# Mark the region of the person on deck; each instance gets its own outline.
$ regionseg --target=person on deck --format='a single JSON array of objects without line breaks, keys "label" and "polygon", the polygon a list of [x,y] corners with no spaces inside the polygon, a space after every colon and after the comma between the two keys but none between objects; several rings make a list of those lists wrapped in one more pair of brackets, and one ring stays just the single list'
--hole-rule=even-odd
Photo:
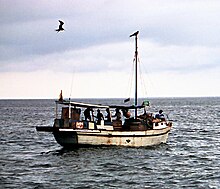
[{"label": "person on deck", "polygon": [[92,111],[91,108],[87,107],[89,108],[85,108],[87,109],[84,111],[85,120],[87,121],[87,120],[91,121],[91,118],[90,111]]},{"label": "person on deck", "polygon": [[122,119],[121,114],[121,113],[119,109],[120,108],[116,108],[115,112],[116,110],[116,112],[114,116],[112,117],[116,117],[117,122],[118,121],[121,121],[121,117]]},{"label": "person on deck", "polygon": [[155,118],[163,120],[165,120],[165,117],[163,113],[163,110],[159,110],[159,114],[158,112],[155,116]]},{"label": "person on deck", "polygon": [[97,113],[97,117],[96,115],[97,120],[97,124],[100,125],[101,125],[101,120],[104,120],[104,116],[103,115],[98,108]]},{"label": "person on deck", "polygon": [[127,119],[131,117],[131,114],[128,109],[122,109],[123,116],[127,118]]},{"label": "person on deck", "polygon": [[111,113],[109,108],[106,109],[107,115],[106,116],[107,120],[105,121],[109,122],[112,122],[112,118]]}]

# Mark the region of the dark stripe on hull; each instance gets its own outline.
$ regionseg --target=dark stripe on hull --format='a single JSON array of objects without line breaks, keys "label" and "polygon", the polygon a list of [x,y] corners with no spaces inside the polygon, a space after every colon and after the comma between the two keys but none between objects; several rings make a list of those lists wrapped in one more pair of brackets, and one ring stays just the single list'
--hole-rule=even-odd
[{"label": "dark stripe on hull", "polygon": [[[89,134],[77,132],[75,131],[59,131],[57,128],[53,133],[56,140],[58,144],[65,147],[72,148],[83,146],[85,147],[88,146],[117,146],[119,145],[110,144],[112,145],[106,144],[95,145],[93,144],[79,144],[78,141],[78,136],[84,137],[82,136],[97,137],[115,138],[122,138],[133,137],[137,138],[142,137],[152,137],[166,135],[168,132],[169,134],[170,129],[165,132],[156,134],[146,135],[120,135],[108,134],[110,135],[103,134],[89,133]],[[135,146],[131,146],[129,147],[133,147]],[[162,141],[161,143],[163,143]]]},{"label": "dark stripe on hull", "polygon": [[[104,135],[100,134],[94,134],[96,133],[91,134],[87,134],[78,132],[77,134],[81,136],[92,136],[107,137],[147,137],[160,136],[166,134],[170,132],[170,130],[167,131],[163,133],[156,134],[144,135],[120,135],[108,134],[110,135],[102,134]],[[68,132],[66,131],[59,131],[62,132]]]}]

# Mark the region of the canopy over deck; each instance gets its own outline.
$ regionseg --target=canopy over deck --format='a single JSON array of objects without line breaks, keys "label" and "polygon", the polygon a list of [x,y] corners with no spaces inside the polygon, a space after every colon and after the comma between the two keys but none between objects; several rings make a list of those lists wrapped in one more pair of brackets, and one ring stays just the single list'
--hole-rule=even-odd
[{"label": "canopy over deck", "polygon": [[137,106],[131,105],[133,106],[123,105],[110,105],[94,104],[84,103],[80,102],[76,102],[68,100],[58,101],[57,99],[56,103],[59,104],[61,104],[71,106],[79,107],[88,108],[86,107],[95,108],[112,108],[127,109],[138,109],[143,108],[146,106],[144,105]]},{"label": "canopy over deck", "polygon": [[88,108],[86,107],[95,108],[109,108],[109,106],[107,106],[99,104],[87,104],[89,103],[76,102],[68,100],[64,100],[62,101],[56,101],[57,104],[61,104],[70,106],[81,107]]}]

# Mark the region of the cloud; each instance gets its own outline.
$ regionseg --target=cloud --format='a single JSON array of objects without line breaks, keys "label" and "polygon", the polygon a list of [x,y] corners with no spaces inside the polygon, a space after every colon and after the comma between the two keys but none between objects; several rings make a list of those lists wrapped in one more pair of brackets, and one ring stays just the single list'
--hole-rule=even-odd
[{"label": "cloud", "polygon": [[[142,69],[150,75],[155,74],[153,78],[157,77],[161,78],[168,74],[172,75],[181,80],[184,76],[193,77],[193,74],[197,76],[202,73],[208,73],[202,77],[207,77],[215,72],[220,71],[219,63],[220,37],[220,2],[216,0],[210,1],[194,0],[196,1],[187,0],[183,1],[167,0],[157,0],[153,1],[149,0],[133,0],[129,1],[121,0],[104,1],[100,0],[94,1],[87,0],[83,1],[78,0],[36,1],[32,1],[26,0],[22,1],[0,0],[1,31],[0,40],[0,75],[12,73],[16,73],[18,78],[23,78],[20,74],[26,74],[35,72],[38,76],[42,73],[49,72],[50,76],[54,73],[61,74],[69,74],[73,72],[94,77],[95,74],[101,74],[107,71],[109,75],[115,76],[122,75],[127,77],[130,73],[134,55],[134,38],[130,39],[129,35],[138,30],[140,31],[139,40],[139,58]],[[59,18],[65,22],[64,27],[66,31],[58,34],[54,31],[58,26]],[[215,76],[216,82],[220,81]],[[170,79],[169,82],[175,82]],[[182,86],[186,84],[181,82]],[[5,81],[2,77],[2,82]]]},{"label": "cloud", "polygon": [[25,72],[29,71],[46,70],[52,70],[58,72],[71,72],[75,71],[80,72],[88,72],[113,71],[118,71],[127,70],[128,64],[132,65],[133,53],[133,45],[131,41],[131,43],[116,43],[97,46],[76,50],[71,50],[59,53],[56,53],[39,56],[34,55],[30,56],[25,59],[20,59],[15,62],[14,60],[10,61],[5,61],[3,66],[1,67],[1,71],[13,71],[15,70],[20,72],[25,71]]},{"label": "cloud", "polygon": [[[174,1],[128,1],[110,1],[98,1],[94,2],[88,1],[58,1],[54,2],[34,1],[10,2],[12,1],[1,1],[1,23],[2,27],[0,40],[3,47],[16,50],[20,57],[27,56],[34,54],[39,55],[43,55],[72,49],[87,48],[90,46],[99,45],[112,42],[125,42],[129,34],[136,30],[140,30],[142,39],[146,38],[156,43],[160,43],[165,45],[212,46],[219,46],[220,42],[219,31],[220,33],[220,24],[219,15],[220,3],[217,1],[203,2],[205,1],[184,1],[180,2]],[[58,35],[54,30],[58,25],[58,19],[63,19],[65,23],[66,32]],[[9,55],[5,54],[0,58],[8,59]],[[12,2],[16,6],[11,6]]]},{"label": "cloud", "polygon": [[192,72],[197,72],[201,70],[216,69],[220,69],[219,63],[220,59],[218,56],[219,50],[220,52],[220,47],[216,47],[192,46],[188,46],[166,45],[166,46],[159,44],[152,43],[148,43],[145,41],[143,46],[143,50],[141,50],[142,61],[148,68],[154,72],[159,71],[159,72],[164,71],[168,71],[176,72],[180,74],[184,74]]},{"label": "cloud", "polygon": [[[20,59],[8,61],[4,61],[0,70],[1,72],[10,71],[26,72],[30,71],[51,70],[55,72],[104,72],[108,71],[115,72],[121,72],[130,73],[133,65],[134,53],[134,40],[127,38],[129,42],[119,43],[114,43],[92,46],[80,49],[74,49],[57,53],[42,55],[33,55]],[[172,72],[176,72],[180,74],[186,74],[192,72],[198,72],[202,70],[219,69],[220,67],[219,63],[220,59],[218,55],[220,50],[220,48],[214,47],[192,46],[186,46],[164,45],[153,43],[147,40],[139,40],[139,59],[142,71],[147,73],[162,72],[168,71]]]}]

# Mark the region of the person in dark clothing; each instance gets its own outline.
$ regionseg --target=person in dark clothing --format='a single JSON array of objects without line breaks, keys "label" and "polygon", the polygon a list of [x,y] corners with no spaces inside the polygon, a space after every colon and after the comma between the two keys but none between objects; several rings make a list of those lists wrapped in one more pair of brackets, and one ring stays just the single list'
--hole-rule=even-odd
[{"label": "person in dark clothing", "polygon": [[121,121],[121,117],[122,119],[121,114],[121,113],[119,108],[116,108],[115,112],[116,110],[116,112],[114,116],[112,117],[116,117],[117,122],[118,121]]},{"label": "person in dark clothing", "polygon": [[163,113],[163,110],[159,110],[159,114],[158,112],[155,116],[155,118],[163,120],[165,120],[165,117]]},{"label": "person in dark clothing", "polygon": [[108,119],[105,121],[110,122],[112,121],[111,113],[109,108],[106,109],[107,114],[106,118]]},{"label": "person in dark clothing", "polygon": [[101,120],[104,120],[104,116],[103,115],[98,108],[97,113],[97,117],[96,115],[97,120],[97,124],[100,125],[101,125]]},{"label": "person in dark clothing", "polygon": [[85,120],[88,121],[86,120],[91,121],[91,115],[90,114],[91,108],[87,107],[89,108],[85,108],[87,109],[84,111]]}]

